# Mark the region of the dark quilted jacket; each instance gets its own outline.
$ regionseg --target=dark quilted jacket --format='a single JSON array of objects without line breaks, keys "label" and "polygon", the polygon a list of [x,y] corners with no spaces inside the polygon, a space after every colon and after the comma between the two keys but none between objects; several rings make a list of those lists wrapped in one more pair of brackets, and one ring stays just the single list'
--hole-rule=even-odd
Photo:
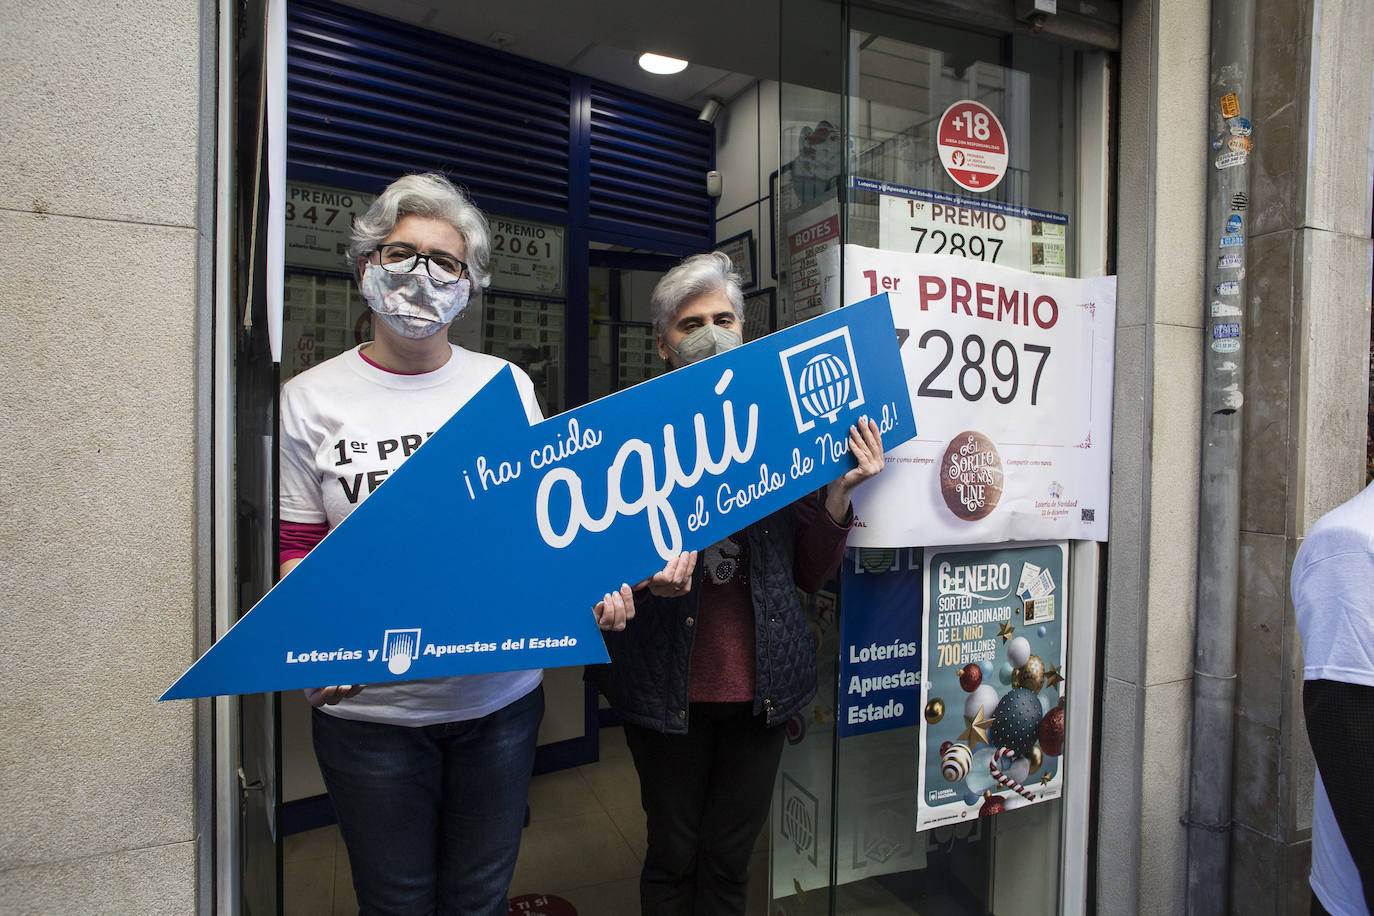
[{"label": "dark quilted jacket", "polygon": [[[826,514],[815,494],[748,527],[750,581],[755,617],[756,672],[754,712],[764,714],[769,726],[782,722],[809,702],[816,692],[815,644],[796,592],[798,584],[810,592],[820,587],[833,571],[843,550],[844,531],[834,525],[836,548],[828,568],[799,571],[794,582],[794,555],[799,527],[817,513]],[[691,592],[680,598],[658,598],[645,591],[636,593],[636,615],[622,632],[603,632],[613,664],[589,667],[588,676],[602,691],[624,721],[663,732],[681,734],[687,731],[691,657],[704,567],[698,564]]]}]

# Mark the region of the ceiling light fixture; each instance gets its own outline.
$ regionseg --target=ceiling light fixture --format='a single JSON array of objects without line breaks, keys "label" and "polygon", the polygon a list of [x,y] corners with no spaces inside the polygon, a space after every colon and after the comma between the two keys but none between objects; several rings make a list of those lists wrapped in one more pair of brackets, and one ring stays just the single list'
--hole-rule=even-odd
[{"label": "ceiling light fixture", "polygon": [[647,72],[662,75],[669,75],[679,73],[689,65],[687,61],[645,51],[638,59],[639,66]]}]

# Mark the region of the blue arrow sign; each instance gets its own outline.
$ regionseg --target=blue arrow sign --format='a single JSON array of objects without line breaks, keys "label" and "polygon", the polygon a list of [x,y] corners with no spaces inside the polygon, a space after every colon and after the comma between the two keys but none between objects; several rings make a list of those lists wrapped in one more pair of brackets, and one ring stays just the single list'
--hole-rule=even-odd
[{"label": "blue arrow sign", "polygon": [[879,421],[887,448],[917,433],[886,294],[789,328],[530,427],[509,369],[498,374],[360,505],[163,695],[163,700],[605,662],[608,658],[591,610],[608,589],[649,577],[680,551],[705,548],[835,479],[856,465],[848,450],[847,430],[862,415]]}]

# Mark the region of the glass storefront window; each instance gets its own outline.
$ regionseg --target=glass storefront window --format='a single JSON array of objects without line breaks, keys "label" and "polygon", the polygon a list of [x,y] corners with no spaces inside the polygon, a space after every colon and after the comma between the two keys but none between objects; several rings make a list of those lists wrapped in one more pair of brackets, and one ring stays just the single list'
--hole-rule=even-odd
[{"label": "glass storefront window", "polygon": [[351,278],[344,275],[335,276],[310,273],[287,273],[284,280],[283,299],[283,316],[282,381],[286,380],[371,338],[370,312]]},{"label": "glass storefront window", "polygon": [[[551,416],[564,410],[563,386],[565,303],[489,293],[483,296],[483,328],[482,351],[508,360],[523,369],[531,378],[544,415]],[[463,346],[471,346],[466,341],[455,338],[461,319],[451,330],[450,339]]]},{"label": "glass storefront window", "polygon": [[[802,0],[783,0],[779,126],[780,164],[775,197],[774,235],[779,273],[779,325],[790,325],[821,311],[819,252],[843,242],[876,248],[976,258],[1042,274],[1078,275],[1078,52],[1025,36],[992,35],[849,6]],[[840,738],[836,712],[845,706],[838,675],[842,616],[864,613],[841,587],[812,599],[809,608],[818,644],[819,693],[811,706],[792,724],[775,792],[770,837],[771,912],[796,916],[813,913],[1060,913],[1066,826],[1063,801],[1056,799],[931,830],[916,830],[917,768],[922,759],[917,725]],[[1005,136],[1006,170],[993,188],[974,191],[956,181],[941,156],[941,119],[952,105],[974,101],[995,116]],[[923,544],[887,551],[879,566],[919,578]],[[911,588],[909,612],[920,632],[923,596],[919,583]],[[848,550],[846,565],[873,563],[868,551]]]}]

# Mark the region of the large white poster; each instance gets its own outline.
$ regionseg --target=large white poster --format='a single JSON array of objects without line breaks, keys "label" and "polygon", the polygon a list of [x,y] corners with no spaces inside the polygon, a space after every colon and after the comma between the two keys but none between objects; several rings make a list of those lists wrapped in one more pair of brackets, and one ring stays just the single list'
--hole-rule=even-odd
[{"label": "large white poster", "polygon": [[884,292],[890,297],[917,426],[917,437],[887,453],[887,470],[855,493],[856,524],[848,543],[866,547],[983,543],[1041,539],[1107,539],[1111,403],[1116,279],[1111,277],[1080,280],[1038,275],[958,256],[908,254],[845,245],[843,291],[840,287],[840,248],[820,253],[821,285],[828,310]]}]

